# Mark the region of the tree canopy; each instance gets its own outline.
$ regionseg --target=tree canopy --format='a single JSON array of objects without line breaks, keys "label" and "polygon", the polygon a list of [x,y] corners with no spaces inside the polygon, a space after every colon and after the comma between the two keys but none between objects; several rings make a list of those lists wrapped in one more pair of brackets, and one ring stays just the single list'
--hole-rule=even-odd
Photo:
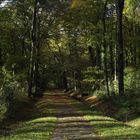
[{"label": "tree canopy", "polygon": [[[37,96],[41,96],[44,90],[49,89],[63,89],[67,92],[75,92],[82,97],[85,95],[91,96],[93,95],[109,99],[111,101],[117,99],[125,99],[131,104],[132,100],[129,98],[139,98],[140,80],[140,66],[139,68],[140,60],[140,0],[79,0],[4,0],[0,0],[0,96],[9,102],[18,95],[24,94],[31,98]],[[129,108],[131,110],[139,110],[138,104],[140,100],[138,100],[135,105]]]}]

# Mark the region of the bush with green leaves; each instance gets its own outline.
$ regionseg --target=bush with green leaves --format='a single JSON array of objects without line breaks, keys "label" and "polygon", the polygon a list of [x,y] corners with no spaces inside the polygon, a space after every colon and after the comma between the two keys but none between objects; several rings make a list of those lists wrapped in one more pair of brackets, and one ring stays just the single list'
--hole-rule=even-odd
[{"label": "bush with green leaves", "polygon": [[25,94],[25,88],[22,87],[19,81],[16,80],[16,76],[12,74],[12,73],[8,71],[4,68],[3,67],[1,71],[0,86],[0,119],[3,119],[5,115],[6,114],[10,113],[7,111],[10,110],[10,109],[12,105],[12,103],[14,99],[15,98],[23,94]]},{"label": "bush with green leaves", "polygon": [[140,69],[136,69],[131,67],[127,67],[125,70],[125,80],[124,78],[125,82],[125,86],[126,92],[127,90],[137,93],[135,92],[139,92],[140,86]]},{"label": "bush with green leaves", "polygon": [[100,93],[100,92],[103,87],[105,81],[104,80],[103,70],[101,70],[97,67],[88,67],[86,71],[84,71],[83,76],[84,74],[84,78],[82,82],[83,91],[85,92],[85,91],[90,93],[93,94],[93,93],[95,94]]},{"label": "bush with green leaves", "polygon": [[[5,101],[4,101],[2,97],[0,97],[0,123],[3,118],[4,118],[7,111],[7,105]],[[1,96],[1,95],[0,94],[0,96]]]},{"label": "bush with green leaves", "polygon": [[130,98],[128,94],[124,94],[126,95],[122,97],[118,96],[115,96],[112,101],[113,101],[114,105],[114,106],[118,108],[118,110],[115,115],[116,118],[120,120],[126,121],[128,120],[139,116],[140,112],[139,110],[140,110],[139,104],[140,102],[139,98],[136,98],[135,96],[131,98]]}]

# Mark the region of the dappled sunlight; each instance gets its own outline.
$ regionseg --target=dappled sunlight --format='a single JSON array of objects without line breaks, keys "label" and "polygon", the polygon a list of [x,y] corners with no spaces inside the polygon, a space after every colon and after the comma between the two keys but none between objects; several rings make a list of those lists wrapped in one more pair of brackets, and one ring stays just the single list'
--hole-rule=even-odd
[{"label": "dappled sunlight", "polygon": [[140,46],[140,0],[47,0],[0,0],[0,140],[134,140],[132,139],[140,140]]},{"label": "dappled sunlight", "polygon": [[92,121],[97,120],[102,121],[100,120],[107,121],[118,121],[113,118],[105,116],[103,116],[99,115],[101,116],[97,115],[92,116],[94,115],[86,115],[85,117],[89,120],[94,120]]},{"label": "dappled sunlight", "polygon": [[67,117],[63,117],[59,118],[57,124],[54,134],[53,140],[62,139],[66,139],[64,138],[71,140],[77,139],[82,140],[89,139],[87,140],[99,139],[99,136],[95,133],[94,132],[91,125],[90,126],[89,121],[86,121],[83,117],[81,113],[81,117],[79,114],[79,116]]},{"label": "dappled sunlight", "polygon": [[82,140],[87,139],[91,140],[94,138],[98,138],[98,135],[94,133],[93,129],[88,120],[83,119],[83,115],[81,112],[78,108],[81,104],[79,101],[76,101],[63,94],[62,95],[60,91],[54,95],[50,95],[50,93],[45,95],[41,98],[35,102],[33,102],[31,108],[24,108],[24,110],[20,110],[22,114],[26,114],[27,118],[23,122],[22,117],[20,120],[21,122],[10,126],[11,131],[10,132],[10,136],[7,136],[6,139],[16,139],[14,140],[21,139],[26,139],[27,137],[32,140],[35,136],[37,139],[47,139],[51,137],[54,139],[61,139],[65,138],[74,139],[78,138]]},{"label": "dappled sunlight", "polygon": [[[7,140],[14,140],[23,139],[27,139],[27,138],[32,140],[33,139],[36,137],[39,140],[45,139],[49,139],[52,134],[55,125],[56,119],[55,117],[46,117],[42,118],[39,118],[35,119],[25,122],[18,123],[17,125],[12,125],[11,128],[10,136],[5,137],[4,139]],[[1,138],[0,136],[0,139],[3,139],[3,137]]]},{"label": "dappled sunlight", "polygon": [[100,100],[99,99],[97,96],[91,96],[85,99],[85,101],[89,104],[91,108],[98,105],[102,104],[102,101]]},{"label": "dappled sunlight", "polygon": [[115,116],[116,113],[117,115],[118,109],[118,108],[113,105],[112,101],[107,101],[102,99],[97,96],[92,96],[85,98],[86,105],[87,103],[89,107],[90,105],[90,108],[94,109],[92,110],[97,110],[99,113],[99,111],[109,116]]},{"label": "dappled sunlight", "polygon": [[112,140],[113,139],[117,140],[124,139],[131,139],[135,138],[138,139],[140,137],[139,130],[128,125],[123,123],[124,122],[120,122],[112,118],[105,116],[97,116],[87,115],[85,116],[86,120],[89,120],[91,125],[94,127],[95,131],[99,133],[102,136],[100,137],[105,139],[109,140],[108,139]]},{"label": "dappled sunlight", "polygon": [[[52,135],[57,120],[56,115],[52,116],[51,115],[52,113],[56,112],[53,108],[47,109],[48,105],[48,104],[52,102],[52,100],[47,100],[47,98],[43,98],[36,101],[31,102],[26,100],[26,102],[23,101],[22,104],[23,109],[19,108],[18,109],[16,114],[14,115],[17,116],[15,119],[16,121],[17,119],[17,117],[20,122],[15,123],[17,124],[12,124],[9,126],[10,132],[10,136],[6,136],[4,139],[9,140],[29,139],[33,140],[35,138],[38,140],[43,140],[49,139]],[[3,137],[0,137],[0,139],[4,140]],[[42,105],[38,107],[37,104],[38,104]],[[29,104],[30,102],[30,106],[28,106]],[[20,115],[20,116],[18,115],[19,113]]]},{"label": "dappled sunlight", "polygon": [[[90,108],[86,105],[69,97],[66,95],[62,95],[60,91],[54,95],[46,94],[41,98],[34,102],[30,103],[31,107],[25,106],[23,110],[18,109],[19,113],[24,114],[25,118],[21,117],[20,122],[9,125],[10,131],[10,135],[7,135],[4,139],[8,140],[31,139],[32,140],[35,138],[38,140],[44,140],[48,139],[57,140],[77,140],[75,139],[82,140],[91,140],[95,139],[97,140],[101,139],[108,140],[116,139],[114,140],[140,138],[139,129],[132,126],[138,122],[139,122],[139,119],[132,121],[134,122],[129,122],[129,124],[121,122],[111,117],[109,117],[102,113],[92,108]],[[92,97],[87,99],[87,101],[92,100],[96,100],[96,97]],[[26,102],[22,102],[22,107],[24,104],[28,104],[27,100]],[[0,140],[4,140],[3,137],[0,137]]]},{"label": "dappled sunlight", "polygon": [[39,118],[32,120],[26,123],[30,123],[28,124],[33,123],[40,123],[45,122],[50,123],[51,122],[55,122],[56,118],[54,117],[46,117],[42,118]]},{"label": "dappled sunlight", "polygon": [[127,124],[134,127],[139,128],[140,128],[140,117],[139,117],[135,119],[127,122],[125,123]]}]

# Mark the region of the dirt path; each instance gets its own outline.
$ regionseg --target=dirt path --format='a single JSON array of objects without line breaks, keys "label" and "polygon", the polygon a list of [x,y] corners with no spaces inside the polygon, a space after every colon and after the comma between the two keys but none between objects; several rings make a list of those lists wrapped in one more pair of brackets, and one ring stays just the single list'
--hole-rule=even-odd
[{"label": "dirt path", "polygon": [[6,129],[1,131],[4,131],[0,133],[0,140],[36,140],[34,139],[41,140],[91,140],[95,140],[99,139],[97,135],[95,134],[90,122],[84,119],[83,115],[78,107],[78,106],[83,104],[79,102],[72,99],[62,92],[58,91],[46,91],[44,97],[39,99],[35,99],[32,101],[28,100],[30,99],[25,99],[16,103],[17,107],[14,114],[14,117],[6,123]]},{"label": "dirt path", "polygon": [[77,104],[81,104],[81,103],[72,99],[65,95],[58,92],[51,98],[53,100],[55,108],[57,108],[57,112],[56,114],[57,120],[57,124],[55,128],[54,134],[52,140],[99,140],[99,138],[94,132],[92,127],[89,122],[85,120],[82,113],[81,114],[79,109],[78,111]]},{"label": "dirt path", "polygon": [[[33,99],[31,100],[25,97],[25,98],[16,99],[12,105],[14,105],[10,108],[14,111],[10,114],[10,118],[7,118],[0,126],[0,140],[97,140],[101,139],[108,140],[121,140],[132,139],[139,140],[140,138],[139,129],[128,125],[113,118],[106,116],[100,112],[95,109],[92,110],[90,109],[82,103],[71,98],[62,92],[58,91],[47,91],[43,97],[38,99]],[[99,133],[100,137],[97,135]]]}]

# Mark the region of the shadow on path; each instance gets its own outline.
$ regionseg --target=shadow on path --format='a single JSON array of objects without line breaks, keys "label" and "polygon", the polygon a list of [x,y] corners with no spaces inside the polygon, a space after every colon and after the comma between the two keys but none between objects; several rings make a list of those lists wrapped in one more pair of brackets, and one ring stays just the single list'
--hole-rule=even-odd
[{"label": "shadow on path", "polygon": [[[53,110],[52,111],[51,115],[54,116],[56,116],[58,118],[54,133],[52,139],[53,140],[99,140],[99,137],[94,132],[92,126],[91,126],[89,121],[85,120],[83,114],[78,110],[77,105],[81,103],[72,99],[65,95],[58,92],[56,94],[52,95],[46,95],[45,98],[52,100],[52,105],[51,103],[50,108],[47,107],[47,109]],[[43,101],[41,106],[42,106],[44,101]]]},{"label": "shadow on path", "polygon": [[140,138],[139,131],[127,125],[112,118],[105,116],[101,114],[95,110],[91,110],[82,103],[78,101],[72,99],[60,91],[51,91],[53,92],[46,91],[44,96],[39,99],[30,100],[26,98],[21,101],[16,102],[17,107],[11,119],[11,120],[2,126],[7,127],[5,132],[4,128],[1,133],[0,130],[0,140],[51,140],[97,140],[101,139],[108,140],[117,140],[134,139],[138,140]]}]

